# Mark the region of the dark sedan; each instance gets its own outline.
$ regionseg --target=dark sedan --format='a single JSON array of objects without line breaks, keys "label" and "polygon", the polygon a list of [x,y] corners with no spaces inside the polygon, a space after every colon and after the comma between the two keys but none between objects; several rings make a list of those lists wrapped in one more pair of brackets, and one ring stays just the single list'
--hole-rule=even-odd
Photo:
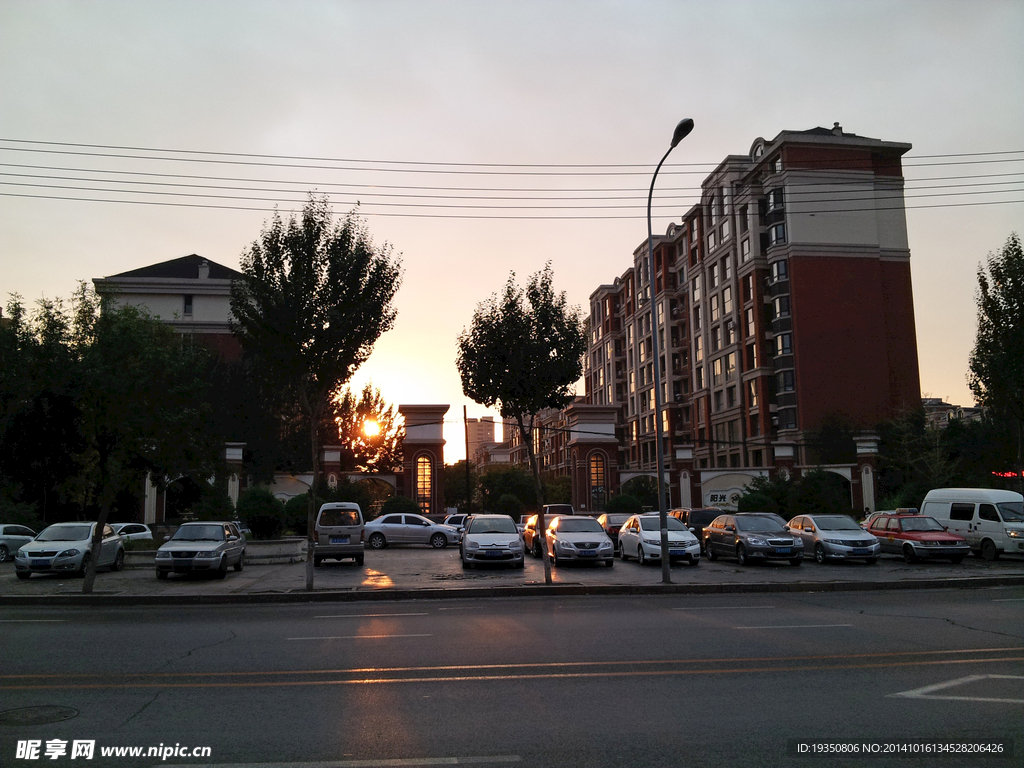
[{"label": "dark sedan", "polygon": [[804,549],[802,539],[794,536],[775,520],[765,516],[749,514],[727,514],[717,517],[705,530],[705,548],[708,559],[715,561],[719,556],[735,557],[740,565],[746,565],[753,562],[773,560],[788,560],[794,567],[802,564]]}]

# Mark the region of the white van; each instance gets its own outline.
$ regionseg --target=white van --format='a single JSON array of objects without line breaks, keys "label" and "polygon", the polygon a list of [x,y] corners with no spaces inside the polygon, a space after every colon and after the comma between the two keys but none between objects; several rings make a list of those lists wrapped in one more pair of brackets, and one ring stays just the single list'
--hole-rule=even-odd
[{"label": "white van", "polygon": [[358,504],[349,502],[332,502],[323,504],[318,513],[315,524],[313,560],[315,566],[319,566],[323,559],[332,558],[338,560],[345,558],[352,558],[358,567],[364,564],[364,545],[363,541],[364,519]]},{"label": "white van", "polygon": [[1003,552],[1024,554],[1024,496],[1015,492],[991,489],[949,488],[929,491],[922,504],[921,514],[932,517],[950,530],[966,538],[973,552],[987,560],[996,560]]}]

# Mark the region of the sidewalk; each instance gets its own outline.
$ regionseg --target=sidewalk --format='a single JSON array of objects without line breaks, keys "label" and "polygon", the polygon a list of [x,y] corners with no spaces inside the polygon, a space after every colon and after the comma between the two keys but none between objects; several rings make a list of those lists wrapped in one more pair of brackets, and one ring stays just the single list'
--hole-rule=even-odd
[{"label": "sidewalk", "polygon": [[223,580],[187,575],[158,581],[152,568],[130,569],[115,573],[99,572],[92,596],[81,595],[82,579],[60,575],[34,576],[28,580],[17,580],[12,563],[0,563],[0,605],[65,604],[126,604],[338,601],[526,595],[707,593],[718,592],[827,591],[1024,586],[1024,557],[1010,556],[991,563],[969,558],[956,566],[946,562],[906,564],[900,558],[883,556],[875,565],[847,561],[820,565],[808,559],[800,568],[778,563],[741,567],[733,561],[702,561],[698,567],[672,566],[670,584],[662,584],[661,565],[641,566],[634,562],[616,561],[614,568],[584,566],[552,568],[553,586],[544,585],[543,562],[527,557],[525,569],[462,569],[457,548],[394,547],[383,550],[367,550],[364,567],[348,562],[327,561],[315,570],[315,591],[305,592],[305,563],[247,566],[240,574],[231,570]]}]

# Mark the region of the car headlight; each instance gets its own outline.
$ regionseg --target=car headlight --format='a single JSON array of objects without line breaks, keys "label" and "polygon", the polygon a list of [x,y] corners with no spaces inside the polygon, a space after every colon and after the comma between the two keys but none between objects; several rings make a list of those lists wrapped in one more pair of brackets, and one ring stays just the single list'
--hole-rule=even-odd
[{"label": "car headlight", "polygon": [[556,540],[554,545],[558,548],[568,550],[572,550],[572,546],[569,542],[558,540]]},{"label": "car headlight", "polygon": [[156,559],[169,559],[173,557],[170,551],[158,551],[156,555]]},{"label": "car headlight", "polygon": [[824,538],[821,540],[826,543],[838,545],[842,544],[842,539]]},{"label": "car headlight", "polygon": [[215,558],[220,556],[222,554],[218,551],[201,551],[196,554],[196,558]]},{"label": "car headlight", "polygon": [[656,539],[648,538],[643,538],[643,543],[651,546],[655,546],[660,545],[660,538],[654,538]]},{"label": "car headlight", "polygon": [[518,551],[522,549],[523,545],[521,540],[517,539],[510,541],[508,545],[512,551]]},{"label": "car headlight", "polygon": [[466,542],[466,549],[470,549],[475,550],[479,548],[479,541],[471,540]]},{"label": "car headlight", "polygon": [[1007,536],[1013,538],[1024,538],[1024,531],[1019,530],[1015,529],[1004,529]]},{"label": "car headlight", "polygon": [[56,556],[59,558],[70,557],[74,557],[80,554],[80,550],[75,548],[71,548],[61,552]]},{"label": "car headlight", "polygon": [[767,542],[765,539],[758,537],[748,537],[748,543],[755,546],[767,546]]},{"label": "car headlight", "polygon": [[606,540],[600,544],[600,549],[605,549],[610,548],[612,547],[612,543],[610,540]]}]

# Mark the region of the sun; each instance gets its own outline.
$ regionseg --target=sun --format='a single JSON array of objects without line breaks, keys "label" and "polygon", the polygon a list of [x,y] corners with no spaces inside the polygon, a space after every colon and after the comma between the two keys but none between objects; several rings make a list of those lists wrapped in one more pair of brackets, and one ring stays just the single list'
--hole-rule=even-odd
[{"label": "sun", "polygon": [[364,435],[368,437],[376,437],[380,432],[380,427],[377,421],[370,419],[364,421],[363,428]]}]

